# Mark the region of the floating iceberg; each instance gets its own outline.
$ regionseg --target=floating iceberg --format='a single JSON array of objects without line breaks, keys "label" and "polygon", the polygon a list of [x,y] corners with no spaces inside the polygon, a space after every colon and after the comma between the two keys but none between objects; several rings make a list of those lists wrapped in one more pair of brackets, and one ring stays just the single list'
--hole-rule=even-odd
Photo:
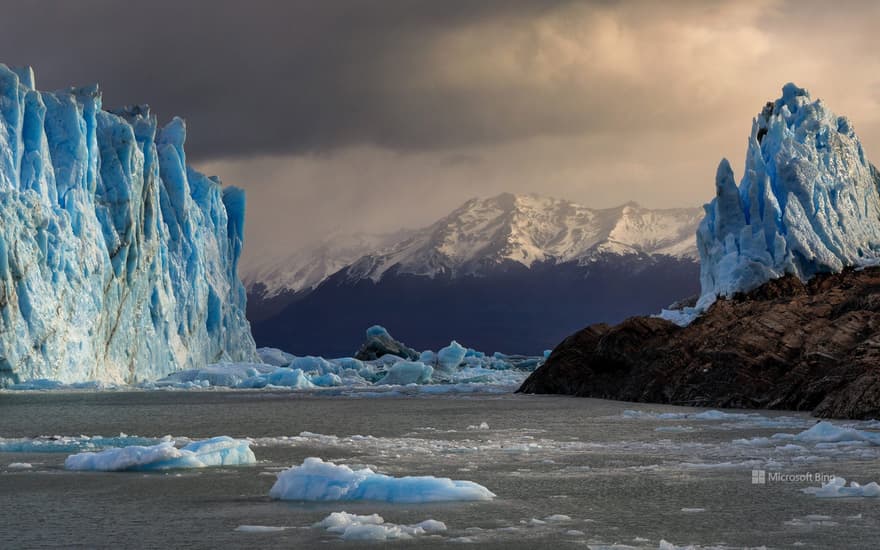
[{"label": "floating iceberg", "polygon": [[365,515],[350,514],[343,511],[332,513],[320,522],[316,523],[314,527],[324,529],[329,532],[339,534],[343,540],[376,541],[404,540],[431,533],[438,533],[448,530],[443,522],[431,519],[412,525],[399,525],[385,522],[384,518],[377,514]]},{"label": "floating iceberg", "polygon": [[184,386],[188,383],[200,387],[215,386],[238,387],[245,381],[258,376],[274,372],[276,368],[270,365],[249,362],[239,363],[229,363],[213,364],[203,368],[183,370],[172,374],[161,380],[169,385],[175,385]]},{"label": "floating iceberg", "polygon": [[450,344],[450,345],[439,350],[436,355],[438,366],[441,370],[448,371],[456,369],[464,359],[468,351],[454,340]]},{"label": "floating iceberg", "polygon": [[336,465],[311,456],[300,466],[293,467],[280,473],[269,494],[272,498],[284,500],[323,501],[350,501],[365,500],[395,503],[417,503],[453,501],[490,500],[496,496],[482,485],[469,481],[460,481],[429,476],[407,477],[398,478],[373,472],[368,468],[354,470],[344,465]]},{"label": "floating iceberg", "polygon": [[165,442],[173,442],[172,438],[168,436],[161,438],[148,438],[121,434],[116,437],[90,436],[43,436],[32,438],[0,438],[0,452],[33,453],[67,453],[85,451],[91,451],[129,446],[145,446],[154,445]]},{"label": "floating iceberg", "polygon": [[296,356],[279,349],[269,347],[257,348],[257,354],[262,362],[274,366],[279,367],[288,365]]},{"label": "floating iceberg", "polygon": [[[364,360],[348,357],[330,359],[312,356],[297,357],[273,348],[258,349],[259,356],[270,363],[229,362],[214,364],[207,367],[176,372],[156,381],[144,383],[140,386],[148,389],[161,388],[196,389],[215,387],[246,388],[288,388],[300,390],[313,390],[383,386],[380,390],[388,392],[386,386],[422,386],[418,391],[425,393],[433,393],[489,390],[493,388],[518,386],[530,372],[543,363],[543,357],[537,356],[505,355],[497,352],[491,355],[466,348],[454,341],[438,352],[427,350],[421,353],[418,361],[408,360],[388,352],[375,359]],[[369,330],[380,337],[388,332],[376,325]],[[41,383],[34,387],[50,387],[50,383]]]},{"label": "floating iceberg", "polygon": [[176,117],[161,129],[146,105],[105,112],[97,85],[49,93],[35,90],[34,73],[28,68],[11,69],[0,63],[0,383],[42,379],[69,382],[96,380],[129,384],[224,360],[258,360],[245,313],[245,291],[236,274],[242,246],[245,202],[243,192],[186,166],[184,121]]},{"label": "floating iceberg", "polygon": [[817,497],[824,498],[859,497],[880,497],[880,486],[875,481],[863,486],[855,482],[851,482],[849,486],[846,485],[846,479],[839,477],[834,477],[828,483],[824,484],[820,488],[812,487],[802,489],[803,493],[811,494]]},{"label": "floating iceberg", "polygon": [[844,427],[840,427],[826,421],[822,421],[817,423],[812,427],[792,437],[792,439],[803,442],[824,443],[865,442],[874,445],[880,445],[880,433],[858,430],[854,428]]},{"label": "floating iceberg", "polygon": [[376,383],[383,385],[393,385],[424,384],[430,382],[434,370],[432,367],[420,362],[402,361],[394,364],[388,371],[386,375]]},{"label": "floating iceberg", "polygon": [[705,208],[706,214],[698,229],[697,240],[701,261],[702,292],[696,310],[704,309],[719,296],[731,296],[737,292],[748,291],[771,279],[790,273],[804,280],[818,273],[839,271],[845,267],[875,262],[880,254],[880,172],[866,160],[862,146],[849,121],[832,113],[820,100],[812,100],[807,91],[790,83],[783,87],[781,98],[769,103],[753,122],[747,153],[745,173],[738,188],[728,161],[722,159],[716,175],[716,196]]},{"label": "floating iceberg", "polygon": [[130,446],[105,450],[100,452],[85,452],[69,456],[65,461],[64,467],[69,470],[114,471],[139,471],[196,468],[255,464],[256,460],[248,441],[235,439],[225,436],[221,436],[191,443],[179,449],[170,440],[151,446]]}]

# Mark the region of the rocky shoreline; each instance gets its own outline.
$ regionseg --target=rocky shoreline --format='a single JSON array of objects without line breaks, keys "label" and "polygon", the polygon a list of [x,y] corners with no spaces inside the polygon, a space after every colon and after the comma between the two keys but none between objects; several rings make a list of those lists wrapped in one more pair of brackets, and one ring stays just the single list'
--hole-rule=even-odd
[{"label": "rocky shoreline", "polygon": [[566,338],[517,391],[523,393],[558,394],[629,401],[712,407],[776,409],[810,411],[817,417],[863,419],[880,417],[880,266],[860,270],[848,269],[836,274],[820,274],[805,283],[790,274],[768,282],[752,291],[717,301],[701,316],[685,328],[663,319],[650,317],[633,317],[616,326],[594,324]]}]

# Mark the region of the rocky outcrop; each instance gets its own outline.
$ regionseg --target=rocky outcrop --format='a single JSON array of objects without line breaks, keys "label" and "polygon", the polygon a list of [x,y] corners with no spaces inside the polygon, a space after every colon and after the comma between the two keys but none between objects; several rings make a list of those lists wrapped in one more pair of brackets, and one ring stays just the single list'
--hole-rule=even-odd
[{"label": "rocky outcrop", "polygon": [[820,274],[805,283],[791,274],[766,283],[748,293],[718,300],[701,316],[685,328],[659,318],[633,317],[616,326],[592,325],[568,337],[554,349],[548,360],[523,383],[520,393],[546,393],[695,406],[777,409],[812,411],[816,416],[859,419],[880,417],[880,267],[861,270],[848,269],[836,274]]},{"label": "rocky outcrop", "polygon": [[409,360],[415,360],[419,358],[419,353],[401,342],[393,338],[387,330],[383,327],[376,325],[367,329],[365,342],[355,355],[355,358],[364,361],[370,361],[375,360],[385,355],[392,355]]}]

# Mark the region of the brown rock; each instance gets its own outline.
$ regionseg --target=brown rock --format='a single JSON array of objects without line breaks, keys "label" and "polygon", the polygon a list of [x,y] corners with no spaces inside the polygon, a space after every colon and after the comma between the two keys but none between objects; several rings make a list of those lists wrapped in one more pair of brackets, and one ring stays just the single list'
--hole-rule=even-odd
[{"label": "brown rock", "polygon": [[880,268],[869,268],[862,271],[848,270],[838,274],[823,274],[804,284],[794,276],[786,276],[728,300],[718,300],[707,312],[685,329],[658,318],[634,317],[612,328],[604,324],[590,326],[565,339],[552,353],[545,364],[534,372],[518,391],[526,393],[550,393],[697,406],[810,410],[817,416],[862,419],[880,416]]}]

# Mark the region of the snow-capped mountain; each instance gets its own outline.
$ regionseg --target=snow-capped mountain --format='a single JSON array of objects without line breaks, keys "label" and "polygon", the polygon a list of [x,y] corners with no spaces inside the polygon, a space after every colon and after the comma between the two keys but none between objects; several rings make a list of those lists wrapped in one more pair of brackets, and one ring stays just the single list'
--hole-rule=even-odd
[{"label": "snow-capped mountain", "polygon": [[472,346],[534,354],[554,345],[564,336],[590,320],[612,322],[636,313],[650,313],[697,292],[698,270],[695,234],[703,209],[695,208],[652,210],[630,203],[615,208],[593,209],[564,200],[532,195],[505,194],[471,200],[428,227],[387,236],[362,235],[328,240],[282,260],[249,269],[245,276],[250,295],[248,308],[258,342],[299,353],[350,354],[346,344],[360,339],[364,328],[378,322],[389,327],[411,345],[426,349],[452,334]]},{"label": "snow-capped mountain", "polygon": [[396,273],[430,277],[479,275],[492,267],[512,262],[529,268],[537,262],[562,263],[575,261],[583,265],[604,254],[626,255],[631,254],[664,255],[679,258],[697,258],[695,231],[703,213],[699,208],[651,210],[632,203],[609,209],[592,209],[569,201],[535,195],[517,195],[505,193],[494,197],[471,199],[448,215],[429,226],[415,231],[403,231],[389,235],[336,235],[285,258],[251,268],[243,277],[247,287],[267,298],[286,292],[299,292],[313,289],[335,272],[344,270],[348,281],[366,279],[377,282],[391,269]]},{"label": "snow-capped mountain", "polygon": [[242,277],[244,285],[252,292],[259,288],[259,294],[265,299],[274,297],[282,293],[308,291],[313,289],[330,276],[348,266],[356,260],[377,250],[381,250],[401,239],[406,231],[380,235],[361,233],[351,234],[335,233],[320,241],[297,251],[287,256],[278,257],[244,270]]},{"label": "snow-capped mountain", "polygon": [[593,260],[600,254],[663,254],[678,257],[697,258],[695,230],[703,213],[699,208],[663,210],[645,209],[634,203],[607,209],[591,209],[568,201],[534,195],[517,195],[506,193],[491,198],[470,200],[447,216],[387,249],[360,259],[346,271],[350,277],[378,280],[391,268],[400,273],[432,277],[439,275],[459,276],[480,274],[486,267],[512,262],[528,267],[537,262],[561,263],[575,261],[582,264]]}]

